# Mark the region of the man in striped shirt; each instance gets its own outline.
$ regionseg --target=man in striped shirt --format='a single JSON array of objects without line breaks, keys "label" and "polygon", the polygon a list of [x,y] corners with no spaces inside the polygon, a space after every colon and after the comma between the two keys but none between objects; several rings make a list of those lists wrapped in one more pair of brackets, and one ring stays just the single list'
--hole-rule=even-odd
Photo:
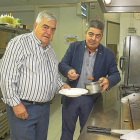
[{"label": "man in striped shirt", "polygon": [[57,89],[71,88],[70,86],[62,82],[62,79],[58,73],[58,62],[55,54],[50,44],[51,39],[52,40],[56,27],[57,22],[55,16],[51,13],[47,11],[43,11],[39,13],[39,14],[34,25],[34,31],[30,33],[23,34],[11,39],[7,46],[5,53],[1,61],[0,68],[0,83],[3,96],[2,100],[3,100],[6,105],[8,118],[10,127],[11,140],[46,140],[47,136],[49,120],[49,112],[50,106],[49,102],[53,99]]}]

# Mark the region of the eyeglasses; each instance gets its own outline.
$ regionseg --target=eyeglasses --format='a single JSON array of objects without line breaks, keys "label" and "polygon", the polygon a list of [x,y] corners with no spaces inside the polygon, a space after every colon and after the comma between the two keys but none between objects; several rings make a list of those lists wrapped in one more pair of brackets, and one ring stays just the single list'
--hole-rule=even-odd
[{"label": "eyeglasses", "polygon": [[43,25],[42,27],[43,31],[48,31],[46,30],[51,29],[52,32],[55,32],[56,28],[51,28],[51,27],[47,25]]},{"label": "eyeglasses", "polygon": [[89,32],[88,35],[89,37],[93,37],[95,35],[95,38],[99,39],[101,36],[101,34],[93,34],[95,33]]}]

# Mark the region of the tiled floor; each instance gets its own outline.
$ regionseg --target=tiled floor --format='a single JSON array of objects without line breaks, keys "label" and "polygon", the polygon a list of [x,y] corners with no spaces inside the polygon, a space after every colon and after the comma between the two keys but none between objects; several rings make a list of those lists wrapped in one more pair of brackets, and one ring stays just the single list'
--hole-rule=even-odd
[{"label": "tiled floor", "polygon": [[[61,100],[61,95],[57,94],[53,100],[50,108],[50,120],[49,125],[48,136],[47,140],[60,140],[61,132],[62,116],[62,106],[60,102]],[[78,138],[80,129],[78,121],[77,122],[76,129],[75,131],[73,140],[77,140]],[[10,140],[10,136],[8,135],[4,137],[6,138],[4,139],[1,140]]]}]

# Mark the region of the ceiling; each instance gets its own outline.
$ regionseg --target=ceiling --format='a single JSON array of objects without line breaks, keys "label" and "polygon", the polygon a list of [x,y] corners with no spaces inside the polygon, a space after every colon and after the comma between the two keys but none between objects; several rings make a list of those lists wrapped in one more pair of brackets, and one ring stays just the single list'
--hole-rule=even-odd
[{"label": "ceiling", "polygon": [[105,5],[103,1],[105,0],[97,0],[99,3],[103,13],[118,13],[116,12],[124,13],[122,12],[129,13],[139,13],[140,11],[140,0],[112,0],[111,4],[107,5]]},{"label": "ceiling", "polygon": [[112,0],[112,1],[110,5],[105,5],[103,1],[105,0],[12,0],[12,3],[11,0],[0,0],[0,7],[4,7],[17,6],[36,5],[50,5],[67,4],[71,4],[81,2],[90,3],[94,2],[98,2],[101,8],[103,13],[116,13],[120,12],[133,13],[131,12],[136,13],[140,13],[140,0]]},{"label": "ceiling", "polygon": [[0,7],[4,7],[17,6],[33,5],[50,5],[65,4],[69,4],[78,3],[78,0],[0,0]]}]

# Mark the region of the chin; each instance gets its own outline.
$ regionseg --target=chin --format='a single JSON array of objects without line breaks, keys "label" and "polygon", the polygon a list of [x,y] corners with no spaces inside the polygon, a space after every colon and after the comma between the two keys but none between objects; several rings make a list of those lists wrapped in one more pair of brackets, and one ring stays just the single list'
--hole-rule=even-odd
[{"label": "chin", "polygon": [[98,47],[96,46],[89,46],[90,49],[94,49]]},{"label": "chin", "polygon": [[89,49],[92,50],[96,50],[97,47],[95,46],[90,46]]},{"label": "chin", "polygon": [[48,40],[43,41],[44,44],[49,44],[50,41]]}]

